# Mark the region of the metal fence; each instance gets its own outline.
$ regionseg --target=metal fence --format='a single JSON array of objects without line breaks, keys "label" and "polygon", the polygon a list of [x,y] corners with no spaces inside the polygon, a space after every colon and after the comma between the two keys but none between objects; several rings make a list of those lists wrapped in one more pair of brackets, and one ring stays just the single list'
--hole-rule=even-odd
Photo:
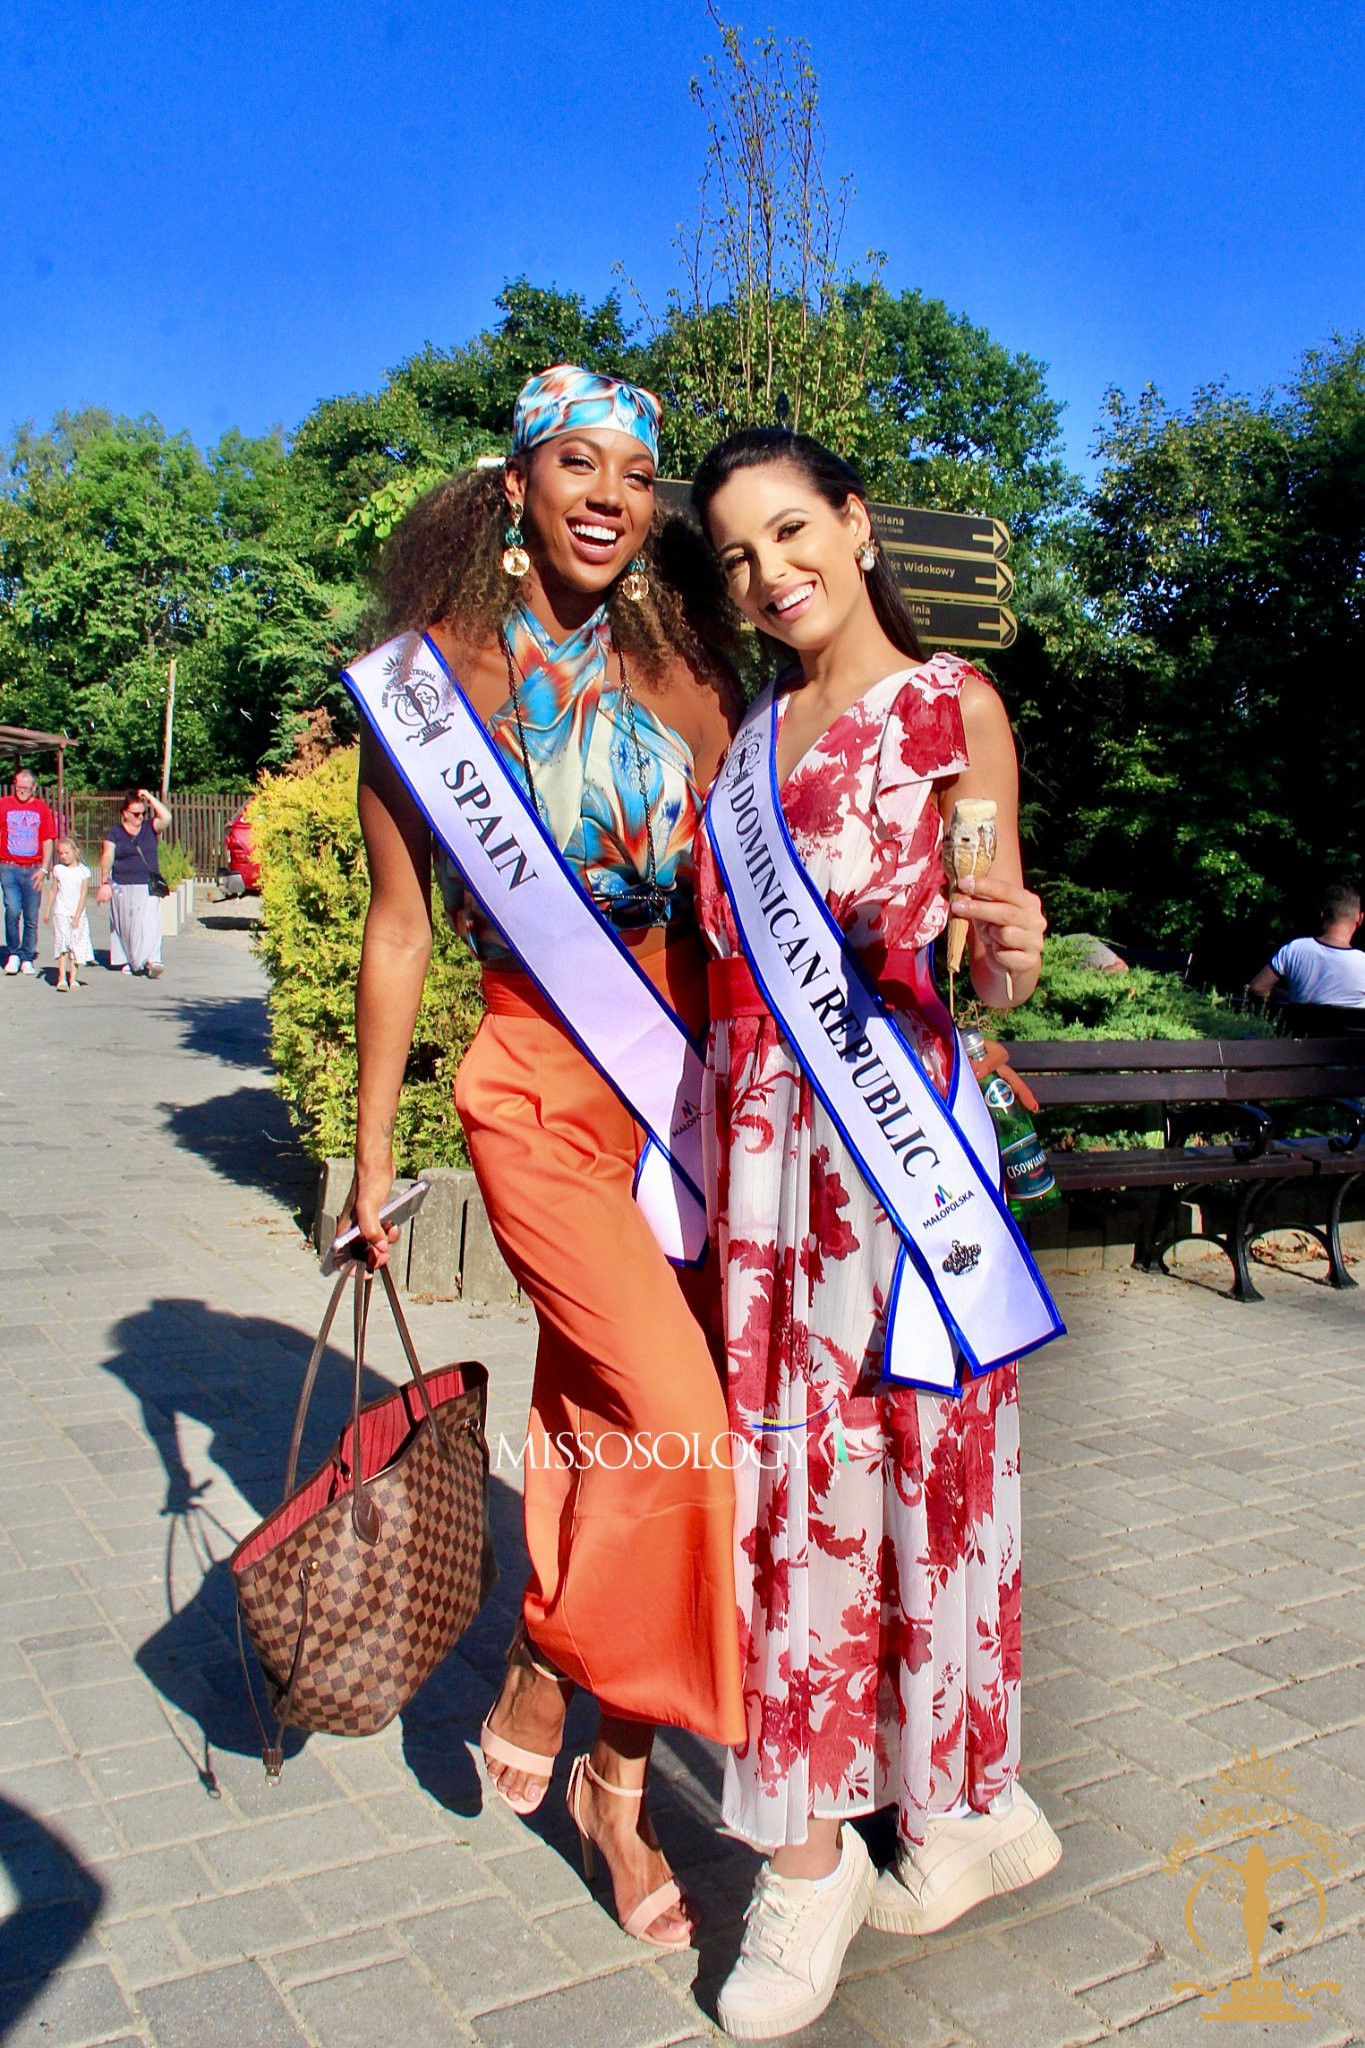
[{"label": "metal fence", "polygon": [[[193,861],[196,875],[210,880],[227,864],[224,843],[226,828],[252,794],[249,788],[234,792],[172,791],[169,802],[173,820],[166,837],[182,846]],[[70,792],[65,792],[65,815],[60,828],[75,836],[89,865],[96,866],[103,836],[118,820],[127,792],[103,793]],[[56,784],[40,785],[40,792],[55,810],[57,801]]]}]

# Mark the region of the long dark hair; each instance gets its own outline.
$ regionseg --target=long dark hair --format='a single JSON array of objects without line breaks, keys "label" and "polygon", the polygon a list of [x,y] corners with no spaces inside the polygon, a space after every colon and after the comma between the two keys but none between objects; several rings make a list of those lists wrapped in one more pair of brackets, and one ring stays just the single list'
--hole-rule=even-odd
[{"label": "long dark hair", "polygon": [[[842,512],[851,496],[868,505],[868,495],[861,475],[850,463],[811,437],[780,427],[751,427],[737,431],[711,448],[698,467],[692,486],[692,503],[699,521],[709,535],[708,511],[718,490],[740,471],[784,462],[795,468],[810,486],[837,512]],[[864,574],[869,595],[878,623],[893,645],[915,662],[926,658],[884,550],[880,545],[873,568]]]}]

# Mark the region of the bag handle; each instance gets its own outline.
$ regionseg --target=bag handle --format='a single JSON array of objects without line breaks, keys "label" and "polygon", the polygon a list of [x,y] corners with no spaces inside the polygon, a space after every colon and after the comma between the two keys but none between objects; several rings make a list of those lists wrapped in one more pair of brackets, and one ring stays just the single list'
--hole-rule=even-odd
[{"label": "bag handle", "polygon": [[[303,1379],[289,1447],[281,1502],[287,1501],[295,1489],[303,1433],[320,1366],[343,1293],[348,1284],[354,1284],[353,1392],[352,1410],[353,1494],[362,1493],[359,1419],[365,1336],[372,1278],[359,1259],[344,1265],[335,1282]],[[402,1346],[437,1446],[445,1457],[453,1455],[432,1404],[426,1380],[388,1266],[379,1268]],[[360,1535],[359,1511],[353,1501],[353,1524]]]}]

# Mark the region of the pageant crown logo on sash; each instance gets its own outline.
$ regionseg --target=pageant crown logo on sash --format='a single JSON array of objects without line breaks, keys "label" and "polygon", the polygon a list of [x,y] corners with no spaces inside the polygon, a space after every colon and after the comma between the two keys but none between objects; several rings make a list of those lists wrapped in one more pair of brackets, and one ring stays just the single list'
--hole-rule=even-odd
[{"label": "pageant crown logo on sash", "polygon": [[[990,1115],[954,1035],[952,1077],[945,1103],[853,954],[794,849],[783,818],[775,771],[776,696],[770,685],[746,716],[707,803],[707,830],[754,980],[814,1090],[902,1241],[887,1307],[884,1364],[886,1376],[946,1392],[957,1389],[959,1355],[973,1374],[987,1371],[1061,1335],[1064,1327],[1000,1194],[997,1149]],[[946,1257],[932,1232],[949,1213],[960,1211],[971,1241],[955,1240]]]},{"label": "pageant crown logo on sash", "polygon": [[707,1250],[700,1103],[703,1072],[700,1051],[607,921],[598,913],[429,637],[407,633],[353,662],[342,676],[430,828],[457,866],[469,890],[576,1041],[648,1135],[636,1169],[635,1198],[666,1255],[677,1263],[697,1263]]}]

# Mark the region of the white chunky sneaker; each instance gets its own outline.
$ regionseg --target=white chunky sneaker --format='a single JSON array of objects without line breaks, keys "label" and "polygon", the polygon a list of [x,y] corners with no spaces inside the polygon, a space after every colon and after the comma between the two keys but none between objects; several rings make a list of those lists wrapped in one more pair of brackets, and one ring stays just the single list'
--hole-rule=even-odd
[{"label": "white chunky sneaker", "polygon": [[846,1950],[864,1919],[875,1875],[863,1838],[849,1824],[842,1828],[840,1865],[822,1889],[816,1881],[781,1877],[764,1864],[746,1914],[746,1929],[739,1957],[719,1995],[717,2008],[720,2024],[733,2039],[764,2040],[782,2036],[809,2025],[823,2012],[834,1994]]},{"label": "white chunky sneaker", "polygon": [[866,1919],[873,1928],[894,1934],[927,1935],[948,1925],[981,1901],[1022,1887],[1046,1875],[1059,1862],[1063,1847],[1033,1799],[1016,1783],[1010,1805],[1002,1811],[956,1818],[930,1817],[922,1846],[900,1844],[893,1865],[878,1875]]},{"label": "white chunky sneaker", "polygon": [[4,975],[17,975],[20,970],[20,963],[17,955],[11,954],[6,961],[3,969]]}]

